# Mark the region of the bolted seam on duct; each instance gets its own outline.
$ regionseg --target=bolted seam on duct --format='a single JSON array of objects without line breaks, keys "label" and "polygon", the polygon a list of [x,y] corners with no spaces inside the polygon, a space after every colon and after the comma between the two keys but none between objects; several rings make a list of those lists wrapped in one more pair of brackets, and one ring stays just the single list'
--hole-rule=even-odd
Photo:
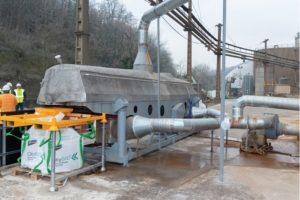
[{"label": "bolted seam on duct", "polygon": [[232,107],[232,116],[236,118],[243,117],[243,109],[245,106],[260,107],[274,108],[292,110],[299,110],[300,107],[298,99],[293,99],[285,98],[273,97],[253,96],[242,96],[236,100]]},{"label": "bolted seam on duct", "polygon": [[150,10],[144,13],[140,22],[138,32],[138,51],[134,64],[133,69],[138,70],[142,70],[150,72],[148,73],[153,73],[153,69],[151,60],[148,51],[148,31],[151,21],[165,14],[189,1],[190,0],[167,0],[159,4]]}]

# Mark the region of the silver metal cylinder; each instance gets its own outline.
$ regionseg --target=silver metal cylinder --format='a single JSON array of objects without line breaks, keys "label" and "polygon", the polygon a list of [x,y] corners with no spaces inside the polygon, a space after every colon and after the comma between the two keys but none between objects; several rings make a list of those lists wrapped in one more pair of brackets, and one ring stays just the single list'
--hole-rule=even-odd
[{"label": "silver metal cylinder", "polygon": [[241,118],[241,117],[237,119],[235,118],[234,117],[229,119],[229,120],[231,124],[231,128],[244,129],[248,128],[254,130],[261,129],[265,129],[269,128],[273,126],[273,120],[274,116],[270,115],[272,116],[264,116],[261,118],[248,118],[250,119]]},{"label": "silver metal cylinder", "polygon": [[195,132],[203,130],[209,130],[218,129],[220,126],[219,120],[217,119],[212,118],[208,119],[151,119],[139,116],[134,116],[136,117],[131,117],[127,119],[127,136],[128,138],[128,134],[137,138],[140,138],[152,132],[178,133],[179,132]]},{"label": "silver metal cylinder", "polygon": [[241,117],[243,117],[243,109],[245,106],[260,107],[275,108],[279,109],[294,110],[300,110],[300,103],[299,99],[294,99],[275,97],[255,96],[243,96],[239,98],[238,98],[233,105],[232,110],[232,116],[236,118]]},{"label": "silver metal cylinder", "polygon": [[290,135],[299,136],[299,124],[298,126],[294,126],[287,124],[285,124],[281,122],[279,124],[278,122],[277,129],[277,134],[278,136],[283,134],[286,135]]},{"label": "silver metal cylinder", "polygon": [[144,14],[141,19],[139,26],[138,35],[138,51],[137,56],[135,60],[133,69],[144,70],[148,71],[150,73],[154,72],[153,71],[152,63],[148,52],[148,31],[151,21],[152,21],[160,16],[161,16],[182,5],[188,1],[189,0],[166,0],[148,11],[144,13]]},{"label": "silver metal cylinder", "polygon": [[[206,109],[206,108],[204,109],[196,107],[192,107],[192,117],[195,118],[200,118],[205,117],[207,116],[216,118],[220,118],[221,114],[222,113],[218,110],[214,109]],[[226,116],[229,114],[225,113],[225,117]]]}]

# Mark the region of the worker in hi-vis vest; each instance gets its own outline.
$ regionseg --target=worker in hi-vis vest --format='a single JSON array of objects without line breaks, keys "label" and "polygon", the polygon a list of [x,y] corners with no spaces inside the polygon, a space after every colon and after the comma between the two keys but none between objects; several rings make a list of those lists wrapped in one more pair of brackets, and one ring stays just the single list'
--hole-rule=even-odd
[{"label": "worker in hi-vis vest", "polygon": [[[12,85],[9,81],[6,85],[10,87],[9,94],[13,94],[12,89]],[[1,94],[4,94],[4,91],[2,89]]]},{"label": "worker in hi-vis vest", "polygon": [[24,110],[24,103],[26,100],[26,94],[25,90],[21,88],[21,84],[19,83],[16,84],[17,89],[15,89],[13,94],[16,96],[17,102],[18,104],[16,106],[16,111],[23,110]]},{"label": "worker in hi-vis vest", "polygon": [[10,87],[8,85],[4,85],[2,89],[3,93],[4,94],[0,95],[0,108],[2,112],[10,112],[15,111],[15,106],[17,105],[17,101],[15,96],[9,93]]}]

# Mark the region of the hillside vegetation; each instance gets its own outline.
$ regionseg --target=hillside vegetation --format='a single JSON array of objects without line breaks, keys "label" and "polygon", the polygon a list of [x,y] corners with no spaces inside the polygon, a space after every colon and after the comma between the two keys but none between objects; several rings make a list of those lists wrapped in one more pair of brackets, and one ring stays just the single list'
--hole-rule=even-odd
[{"label": "hillside vegetation", "polygon": [[[46,70],[57,63],[53,56],[60,54],[64,63],[75,63],[75,58],[76,4],[76,0],[0,0],[0,81],[1,87],[9,81],[13,83],[14,87],[19,81],[27,92],[29,102],[35,102],[37,97],[41,81]],[[125,7],[117,0],[104,0],[102,1],[90,1],[89,37],[90,53],[90,65],[97,66],[131,69],[137,52],[137,32],[139,19],[134,18],[133,14],[127,11]],[[164,43],[161,46],[161,71],[165,72],[169,72],[176,75],[171,55]],[[156,38],[150,34],[149,39],[149,53],[153,63],[154,71],[156,71]]]}]

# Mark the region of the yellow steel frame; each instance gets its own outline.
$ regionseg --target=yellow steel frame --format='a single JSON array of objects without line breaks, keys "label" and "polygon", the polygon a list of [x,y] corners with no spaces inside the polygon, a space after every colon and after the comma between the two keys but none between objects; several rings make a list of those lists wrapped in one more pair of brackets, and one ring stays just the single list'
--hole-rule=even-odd
[{"label": "yellow steel frame", "polygon": [[276,86],[278,84],[274,81],[271,82],[273,83],[268,83],[267,81],[264,81],[264,86]]},{"label": "yellow steel frame", "polygon": [[[101,115],[95,115],[87,114],[73,113],[73,108],[65,108],[53,107],[51,108],[35,108],[35,114],[24,114],[5,116],[0,116],[0,120],[6,121],[8,127],[16,127],[34,125],[34,129],[40,129],[45,130],[56,131],[60,128],[85,124],[89,121],[92,122],[99,119],[101,123],[107,123],[106,117],[106,113],[102,113]],[[61,112],[65,115],[64,120],[58,121],[54,116]],[[46,117],[52,117],[51,121],[43,121],[42,119]]]}]

